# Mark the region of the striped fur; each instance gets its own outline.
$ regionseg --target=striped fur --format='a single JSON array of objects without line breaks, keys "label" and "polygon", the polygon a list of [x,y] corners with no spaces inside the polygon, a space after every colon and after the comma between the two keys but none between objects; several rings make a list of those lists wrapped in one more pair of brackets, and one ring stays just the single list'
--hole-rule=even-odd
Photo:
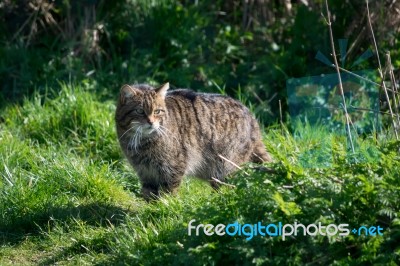
[{"label": "striped fur", "polygon": [[237,169],[223,157],[238,165],[251,161],[258,163],[272,161],[261,140],[259,125],[249,110],[238,101],[226,96],[217,94],[197,93],[190,90],[183,89],[168,91],[169,84],[167,83],[156,89],[148,85],[124,85],[121,90],[116,112],[116,122],[117,132],[121,148],[140,178],[143,196],[147,199],[159,196],[160,191],[173,192],[177,189],[184,175],[192,175],[207,180],[214,187],[219,186],[212,178],[223,181],[226,175]]}]

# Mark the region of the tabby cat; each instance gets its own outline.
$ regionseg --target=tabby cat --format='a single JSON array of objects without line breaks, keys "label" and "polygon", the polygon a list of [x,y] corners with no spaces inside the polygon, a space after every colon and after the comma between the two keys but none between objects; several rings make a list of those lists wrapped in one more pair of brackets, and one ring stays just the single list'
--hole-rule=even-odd
[{"label": "tabby cat", "polygon": [[169,82],[157,88],[144,84],[124,85],[121,90],[115,117],[117,132],[121,148],[138,175],[142,185],[142,193],[145,199],[157,198],[161,192],[174,192],[179,186],[184,175],[191,175],[207,180],[216,189],[228,174],[236,170],[236,166],[249,161],[258,163],[272,161],[262,142],[259,125],[248,109],[238,101],[226,96],[217,94],[199,93],[185,89],[180,89],[169,91]]}]

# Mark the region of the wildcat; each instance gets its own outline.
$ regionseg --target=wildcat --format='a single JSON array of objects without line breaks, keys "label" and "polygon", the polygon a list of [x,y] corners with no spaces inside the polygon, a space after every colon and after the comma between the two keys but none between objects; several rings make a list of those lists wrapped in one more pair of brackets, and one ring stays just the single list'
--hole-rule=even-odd
[{"label": "wildcat", "polygon": [[216,189],[219,185],[219,181],[223,181],[226,175],[237,169],[234,164],[239,165],[246,162],[254,162],[258,163],[271,161],[271,157],[266,151],[261,139],[260,129],[256,120],[248,109],[238,101],[226,96],[217,94],[199,93],[185,89],[180,89],[169,91],[169,82],[157,88],[145,84],[124,85],[121,89],[115,116],[117,133],[122,150],[130,163],[138,174],[142,187],[142,195],[147,200],[158,197],[160,192],[174,192],[179,186],[184,175],[191,175],[207,180]]}]

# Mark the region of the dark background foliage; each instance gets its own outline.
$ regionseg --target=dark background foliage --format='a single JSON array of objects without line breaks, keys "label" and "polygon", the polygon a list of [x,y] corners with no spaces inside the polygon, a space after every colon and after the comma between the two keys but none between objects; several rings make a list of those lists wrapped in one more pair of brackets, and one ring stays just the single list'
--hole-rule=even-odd
[{"label": "dark background foliage", "polygon": [[[107,1],[103,0],[65,1],[31,0],[3,0],[0,4],[0,98],[2,103],[19,100],[35,91],[43,91],[59,82],[84,82],[107,98],[114,97],[121,84],[134,82],[158,84],[168,81],[175,87],[189,87],[196,90],[211,91],[223,90],[232,96],[239,90],[245,99],[256,104],[258,116],[268,123],[273,123],[279,115],[278,100],[282,100],[285,110],[286,82],[288,78],[334,72],[314,58],[318,50],[330,57],[330,48],[327,26],[321,13],[325,13],[323,1],[247,0],[211,1],[165,0],[161,1],[131,0]],[[351,62],[372,45],[367,25],[365,2],[360,0],[348,1],[331,1],[330,6],[333,17],[333,28],[336,39],[349,38],[349,53],[347,61]],[[372,18],[381,52],[390,49],[394,58],[398,55],[398,29],[400,22],[395,9],[400,5],[394,1],[373,1],[371,5]],[[363,63],[359,68],[377,68],[376,59]],[[398,66],[400,61],[394,60],[394,65]]]}]

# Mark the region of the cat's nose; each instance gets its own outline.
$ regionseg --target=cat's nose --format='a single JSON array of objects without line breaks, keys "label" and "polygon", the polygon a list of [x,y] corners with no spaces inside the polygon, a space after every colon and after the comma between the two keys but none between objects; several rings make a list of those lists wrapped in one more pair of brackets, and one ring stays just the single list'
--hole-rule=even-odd
[{"label": "cat's nose", "polygon": [[148,116],[147,121],[151,126],[155,121],[154,117],[149,117]]}]

